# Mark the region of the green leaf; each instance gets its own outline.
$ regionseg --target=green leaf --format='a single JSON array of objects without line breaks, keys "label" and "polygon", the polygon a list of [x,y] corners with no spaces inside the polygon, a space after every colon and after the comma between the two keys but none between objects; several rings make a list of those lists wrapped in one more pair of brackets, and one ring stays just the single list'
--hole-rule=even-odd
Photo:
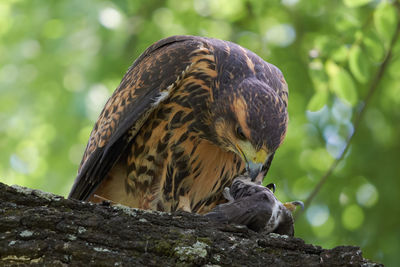
[{"label": "green leaf", "polygon": [[367,4],[373,0],[343,0],[344,4],[349,7],[357,7]]},{"label": "green leaf", "polygon": [[369,77],[369,62],[366,57],[362,52],[361,48],[357,45],[356,45],[351,48],[349,55],[349,67],[351,72],[354,76],[359,82],[364,83],[368,81]]},{"label": "green leaf", "polygon": [[376,62],[380,62],[382,59],[384,55],[384,48],[382,42],[375,31],[369,31],[363,38],[362,40],[363,48],[365,48],[365,53],[372,61]]},{"label": "green leaf", "polygon": [[325,65],[325,68],[328,75],[331,80],[331,77],[337,75],[337,74],[340,70],[340,68],[336,63],[331,60],[328,60]]},{"label": "green leaf", "polygon": [[373,20],[374,18],[374,24],[376,29],[383,41],[387,42],[390,41],[395,31],[397,19],[396,10],[394,6],[385,2],[381,2],[378,6],[374,13]]},{"label": "green leaf", "polygon": [[353,81],[349,73],[344,69],[337,65],[331,61],[327,61],[326,66],[327,72],[329,76],[329,84],[331,91],[335,93],[338,97],[353,106],[357,103],[357,92]]},{"label": "green leaf", "polygon": [[336,62],[345,62],[347,59],[348,51],[348,47],[346,45],[342,45],[336,49],[331,53],[330,58],[331,58]]},{"label": "green leaf", "polygon": [[310,62],[309,67],[309,74],[313,84],[313,86],[316,92],[321,91],[325,91],[327,90],[328,78],[326,72],[325,73],[323,62],[319,59],[315,59]]},{"label": "green leaf", "polygon": [[398,79],[400,78],[400,58],[397,58],[399,59],[393,61],[393,62],[390,63],[389,68],[389,73],[393,78]]},{"label": "green leaf", "polygon": [[317,91],[310,100],[307,107],[307,110],[312,111],[317,111],[324,107],[324,106],[327,102],[328,98],[328,92],[326,91]]}]

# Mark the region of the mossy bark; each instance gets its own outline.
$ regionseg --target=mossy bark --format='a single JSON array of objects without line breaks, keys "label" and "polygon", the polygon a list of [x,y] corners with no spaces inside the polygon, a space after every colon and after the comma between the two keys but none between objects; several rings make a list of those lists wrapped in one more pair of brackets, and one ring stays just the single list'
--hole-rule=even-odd
[{"label": "mossy bark", "polygon": [[381,266],[363,258],[359,247],[341,246],[330,250],[309,244],[305,244],[303,240],[275,234],[256,233],[244,227],[217,224],[199,215],[181,212],[173,213],[150,212],[119,206],[100,205],[70,200],[51,194],[16,186],[10,187],[0,183],[0,266],[18,265],[79,266],[194,266],[210,265],[231,266],[305,266],[325,265],[345,266],[352,265]]}]

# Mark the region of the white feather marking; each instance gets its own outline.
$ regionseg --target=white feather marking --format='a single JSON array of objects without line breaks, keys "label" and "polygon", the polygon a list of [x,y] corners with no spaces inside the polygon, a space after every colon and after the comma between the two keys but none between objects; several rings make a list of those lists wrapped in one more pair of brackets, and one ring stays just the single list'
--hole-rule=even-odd
[{"label": "white feather marking", "polygon": [[280,214],[281,214],[279,203],[278,201],[275,201],[272,209],[272,213],[270,218],[265,228],[267,232],[271,232],[275,230],[278,226],[280,222],[281,218]]},{"label": "white feather marking", "polygon": [[184,78],[186,74],[190,69],[193,65],[193,63],[189,65],[188,65],[177,78],[174,83],[170,84],[166,89],[166,90],[161,91],[159,95],[153,100],[155,100],[153,104],[152,105],[153,107],[157,107],[160,103],[164,101],[169,97],[173,90],[173,88],[177,87],[180,81]]},{"label": "white feather marking", "polygon": [[157,106],[167,98],[168,98],[169,94],[170,94],[170,90],[165,91],[160,92],[160,94],[155,98],[155,102],[151,105],[156,106]]}]

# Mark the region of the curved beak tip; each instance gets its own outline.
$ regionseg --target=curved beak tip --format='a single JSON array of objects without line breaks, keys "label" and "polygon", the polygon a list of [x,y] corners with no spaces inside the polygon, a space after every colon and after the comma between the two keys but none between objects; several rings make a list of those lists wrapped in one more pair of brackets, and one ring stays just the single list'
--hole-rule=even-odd
[{"label": "curved beak tip", "polygon": [[254,181],[257,177],[261,171],[264,164],[260,163],[247,162],[246,167],[246,171],[247,169],[248,174],[252,181]]}]

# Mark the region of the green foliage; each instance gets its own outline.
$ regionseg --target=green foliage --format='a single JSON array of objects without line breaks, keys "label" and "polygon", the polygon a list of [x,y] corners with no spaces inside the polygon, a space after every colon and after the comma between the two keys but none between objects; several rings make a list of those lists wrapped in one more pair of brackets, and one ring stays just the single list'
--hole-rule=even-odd
[{"label": "green foliage", "polygon": [[395,7],[391,4],[387,3],[386,1],[382,1],[377,7],[373,17],[375,26],[378,33],[382,38],[384,42],[389,42],[391,39],[395,31],[397,23],[397,13]]},{"label": "green foliage", "polygon": [[351,72],[358,82],[359,81],[360,83],[364,83],[368,82],[370,75],[370,70],[369,72],[370,64],[366,56],[358,45],[354,45],[351,49],[349,53],[349,67],[351,71]]},{"label": "green foliage", "polygon": [[[254,0],[227,0],[107,1],[87,0],[39,1],[2,0],[0,7],[0,181],[10,184],[18,184],[66,195],[73,181],[92,127],[106,100],[111,94],[132,62],[147,46],[164,37],[177,34],[203,35],[233,41],[253,51],[282,70],[289,85],[290,92],[289,103],[290,122],[286,140],[276,155],[267,179],[277,184],[277,195],[282,201],[305,200],[320,178],[344,148],[347,137],[354,131],[354,115],[361,107],[370,85],[389,48],[399,20],[399,13],[394,1],[348,0],[339,1],[303,0],[262,1]],[[400,185],[399,153],[400,149],[400,40],[394,46],[392,60],[369,104],[347,154],[305,213],[296,223],[296,234],[308,241],[328,247],[344,244],[359,245],[365,252],[365,256],[389,265],[396,265],[400,242],[398,192]]]},{"label": "green foliage", "polygon": [[366,4],[367,4],[373,0],[345,0],[343,1],[346,6],[351,7],[357,7],[362,6]]},{"label": "green foliage", "polygon": [[333,93],[343,101],[353,106],[357,103],[357,92],[352,78],[346,69],[342,68],[331,61],[326,61],[326,70],[328,74],[329,78],[329,86]]}]

